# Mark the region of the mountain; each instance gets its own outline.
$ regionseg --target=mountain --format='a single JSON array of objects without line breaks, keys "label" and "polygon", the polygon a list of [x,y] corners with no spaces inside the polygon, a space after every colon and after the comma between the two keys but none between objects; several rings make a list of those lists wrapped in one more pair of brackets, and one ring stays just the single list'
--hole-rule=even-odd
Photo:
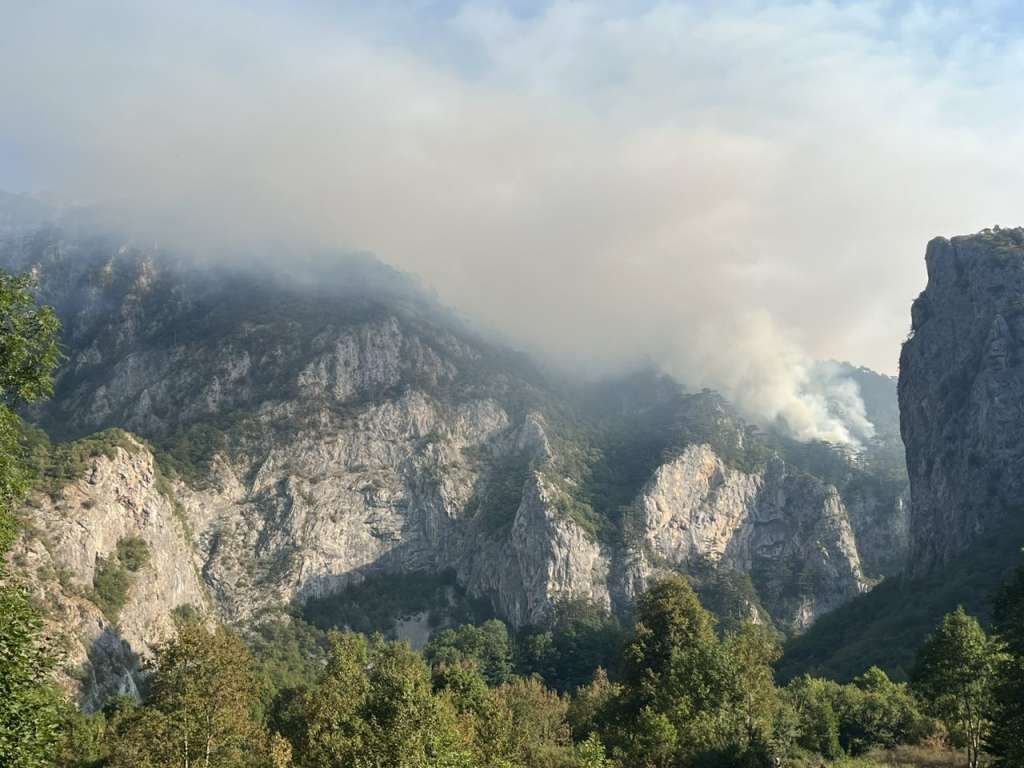
[{"label": "mountain", "polygon": [[1024,363],[1024,229],[995,229],[968,236],[932,240],[926,251],[928,285],[912,305],[912,330],[902,349],[899,383],[899,403],[910,485],[909,558],[907,572],[838,610],[789,645],[782,667],[783,678],[808,670],[847,680],[875,663],[897,677],[906,675],[916,649],[944,614],[961,605],[985,620],[991,613],[990,597],[1013,569],[1022,563],[1024,540]]},{"label": "mountain", "polygon": [[[906,544],[905,477],[886,440],[895,426],[879,424],[879,439],[855,452],[755,428],[714,391],[690,392],[653,370],[592,384],[569,381],[472,332],[404,276],[366,257],[285,257],[261,270],[202,264],[104,234],[46,224],[3,231],[0,262],[8,270],[34,272],[42,299],[56,308],[64,324],[65,357],[52,399],[27,415],[38,427],[26,440],[42,479],[24,514],[24,533],[13,553],[68,649],[68,684],[77,686],[87,709],[141,684],[141,663],[173,630],[173,613],[198,610],[244,628],[283,610],[338,617],[358,584],[396,583],[395,630],[415,640],[458,615],[498,615],[515,627],[545,623],[564,601],[583,601],[627,616],[635,596],[660,572],[688,571],[722,615],[750,616],[795,634],[901,567]],[[857,375],[885,390],[885,378],[861,370]],[[868,415],[881,421],[887,404]]]},{"label": "mountain", "polygon": [[1011,516],[1019,516],[1024,505],[1024,357],[1024,229],[994,229],[973,236],[932,240],[927,249],[928,286],[913,304],[911,336],[904,345],[901,359],[900,402],[912,497],[912,565],[914,573],[925,573],[943,566],[985,532],[999,527]]}]

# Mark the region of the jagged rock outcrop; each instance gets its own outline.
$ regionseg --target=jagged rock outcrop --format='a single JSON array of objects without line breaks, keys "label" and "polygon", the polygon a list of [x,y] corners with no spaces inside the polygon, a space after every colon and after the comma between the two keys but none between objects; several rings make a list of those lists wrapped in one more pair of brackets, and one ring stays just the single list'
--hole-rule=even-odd
[{"label": "jagged rock outcrop", "polygon": [[[159,490],[152,453],[139,443],[116,448],[111,455],[94,457],[83,477],[63,487],[54,498],[40,493],[33,498],[30,523],[12,553],[13,561],[28,573],[38,600],[45,606],[51,632],[62,639],[64,673],[82,682],[83,704],[88,710],[98,706],[113,693],[135,693],[142,660],[151,655],[154,645],[170,637],[174,631],[172,612],[181,605],[204,610],[210,601],[199,568],[201,562],[190,538],[187,523],[170,499]],[[116,561],[119,543],[136,538],[145,543],[148,561],[130,577],[131,586],[115,617],[101,611],[94,590],[98,570],[107,562]]]},{"label": "jagged rock outcrop", "polygon": [[[659,468],[642,493],[638,503],[644,550],[654,567],[679,567],[698,556],[725,568],[751,574],[761,598],[780,623],[792,632],[805,629],[816,617],[868,589],[847,512],[836,488],[795,470],[776,456],[762,472],[748,473],[728,467],[707,445],[688,447],[678,458]],[[802,594],[792,588],[799,583],[816,585]]]},{"label": "jagged rock outcrop", "polygon": [[914,573],[930,572],[967,547],[978,535],[999,525],[1024,506],[1024,407],[1024,233],[1023,229],[996,229],[965,237],[939,238],[929,244],[926,256],[928,285],[912,306],[912,330],[902,349],[899,389],[902,427],[911,487],[911,560]]}]

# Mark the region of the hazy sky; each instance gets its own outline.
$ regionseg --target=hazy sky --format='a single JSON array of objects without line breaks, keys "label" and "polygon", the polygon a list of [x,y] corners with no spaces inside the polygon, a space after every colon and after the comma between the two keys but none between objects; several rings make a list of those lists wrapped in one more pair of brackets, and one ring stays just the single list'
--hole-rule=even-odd
[{"label": "hazy sky", "polygon": [[210,243],[252,244],[285,236],[367,251],[420,275],[463,312],[560,361],[590,366],[651,358],[693,383],[716,385],[753,407],[794,419],[792,398],[808,391],[809,360],[833,356],[894,373],[912,299],[924,287],[923,252],[929,238],[1023,223],[1024,119],[1024,16],[1016,2],[541,2],[196,2],[0,0],[0,187],[105,201],[152,227]]}]

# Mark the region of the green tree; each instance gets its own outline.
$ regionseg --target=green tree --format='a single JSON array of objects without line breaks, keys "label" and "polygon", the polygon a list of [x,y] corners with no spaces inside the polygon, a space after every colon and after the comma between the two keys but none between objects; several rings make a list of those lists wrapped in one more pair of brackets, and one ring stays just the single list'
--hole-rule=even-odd
[{"label": "green tree", "polygon": [[790,682],[785,691],[786,700],[796,714],[796,743],[804,749],[834,760],[844,751],[852,755],[859,755],[875,748],[889,748],[899,744],[916,743],[934,731],[933,721],[923,714],[906,684],[892,682],[883,670],[873,667],[847,685],[805,675]]},{"label": "green tree", "polygon": [[792,681],[785,690],[786,699],[796,714],[797,721],[796,732],[796,743],[804,749],[830,759],[838,758],[842,752],[839,737],[840,721],[835,706],[839,686],[832,681],[824,680],[805,675]]},{"label": "green tree", "polygon": [[335,636],[325,672],[318,686],[303,698],[300,730],[294,740],[294,752],[301,765],[313,768],[413,768],[471,766],[471,746],[460,729],[456,709],[450,698],[435,696],[432,689],[430,671],[423,659],[404,643],[388,642],[378,635],[370,640],[361,635],[345,634]]},{"label": "green tree", "polygon": [[926,641],[920,650],[912,677],[913,685],[928,712],[943,722],[957,745],[965,748],[970,768],[978,768],[982,746],[991,725],[989,718],[994,702],[993,692],[997,671],[1003,659],[998,643],[988,637],[976,619],[966,614],[961,607],[947,615],[938,628]]},{"label": "green tree", "polygon": [[262,621],[246,639],[256,663],[257,676],[260,682],[262,708],[272,727],[282,726],[280,719],[289,709],[292,702],[305,691],[313,687],[323,672],[330,646],[327,634],[295,617]]},{"label": "green tree", "polygon": [[773,756],[788,751],[787,739],[782,729],[776,727],[781,716],[783,703],[775,686],[773,665],[781,655],[781,649],[774,633],[766,627],[748,622],[741,625],[740,629],[727,637],[723,647],[729,666],[727,697],[724,707],[727,745],[726,752],[734,757],[734,764],[739,765],[746,763],[767,764]]},{"label": "green tree", "polygon": [[679,743],[678,731],[666,714],[656,711],[652,706],[645,706],[628,721],[615,737],[616,745],[612,750],[619,763],[639,768],[668,768],[673,764]]},{"label": "green tree", "polygon": [[508,712],[508,719],[511,726],[510,734],[511,760],[518,765],[541,768],[566,764],[571,758],[571,742],[568,723],[566,719],[568,702],[556,692],[548,689],[538,678],[517,678],[505,684],[495,691],[501,708]]},{"label": "green tree", "polygon": [[618,661],[621,656],[625,635],[618,620],[604,608],[585,601],[563,599],[556,604],[551,620],[542,630],[526,630],[518,645],[516,667],[521,675],[539,674],[549,686],[563,692],[569,692],[588,683],[598,667],[607,669]]},{"label": "green tree", "polygon": [[211,630],[195,621],[179,623],[177,637],[157,650],[151,684],[151,694],[146,703],[123,717],[114,732],[110,764],[116,768],[193,768],[245,768],[268,764],[268,738],[256,715],[259,705],[259,688],[251,657],[241,640],[224,626]]},{"label": "green tree", "polygon": [[49,682],[53,660],[42,638],[41,621],[23,589],[18,584],[0,584],[0,764],[8,768],[32,768],[47,765],[57,741],[60,716],[60,698]]},{"label": "green tree", "polygon": [[929,735],[933,729],[933,722],[920,712],[917,704],[906,685],[892,682],[884,671],[876,667],[872,667],[852,683],[839,689],[840,739],[851,754],[860,754],[872,748],[890,748],[899,744],[914,743]]},{"label": "green tree", "polygon": [[350,764],[365,747],[370,738],[369,727],[362,717],[362,709],[369,694],[370,686],[367,671],[369,665],[370,649],[365,636],[347,633],[334,636],[325,672],[318,686],[306,695],[301,703],[300,730],[294,737],[293,745],[302,758],[303,765],[321,768]]},{"label": "green tree", "polygon": [[460,728],[466,742],[471,745],[472,762],[473,766],[512,766],[516,750],[513,735],[514,726],[511,712],[498,690],[488,686],[475,663],[463,662],[452,665],[442,664],[435,671],[435,684],[440,696],[450,703],[460,719]]},{"label": "green tree", "polygon": [[27,490],[30,479],[21,444],[22,426],[13,408],[46,396],[52,391],[52,371],[59,358],[57,343],[58,323],[52,309],[38,306],[31,292],[31,280],[27,277],[12,277],[0,271],[0,764],[8,768],[33,768],[47,764],[55,748],[60,715],[59,698],[49,683],[52,660],[42,634],[41,622],[24,589],[5,568],[6,555],[15,538],[16,528],[14,509]]},{"label": "green tree", "polygon": [[714,618],[701,605],[685,577],[672,576],[652,586],[638,599],[634,635],[626,650],[622,709],[606,734],[607,741],[622,754],[625,763],[656,766],[669,762],[691,762],[700,754],[722,752],[737,746],[737,709],[742,702],[736,697],[741,685],[737,676],[743,665],[735,660],[715,632]]},{"label": "green tree", "polygon": [[1024,568],[1019,568],[1009,582],[996,597],[993,626],[1007,653],[999,668],[994,694],[993,725],[987,748],[996,758],[997,765],[1006,768],[1024,765]]},{"label": "green tree", "polygon": [[574,750],[575,764],[576,768],[610,768],[612,764],[600,739],[596,734],[591,733],[586,739],[576,744]]},{"label": "green tree", "polygon": [[606,724],[622,694],[622,687],[611,681],[603,668],[598,668],[589,684],[577,689],[571,699],[567,715],[573,737],[581,742],[591,734],[600,731]]},{"label": "green tree", "polygon": [[103,712],[88,715],[81,712],[73,704],[66,704],[61,726],[61,736],[56,763],[61,768],[99,768],[103,766],[108,756],[106,735],[107,729],[107,718]]},{"label": "green tree", "polygon": [[499,620],[490,620],[479,626],[466,624],[454,629],[445,629],[432,639],[424,650],[424,654],[431,666],[469,661],[475,664],[490,685],[499,685],[508,681],[512,675],[512,661],[511,646],[506,625]]}]

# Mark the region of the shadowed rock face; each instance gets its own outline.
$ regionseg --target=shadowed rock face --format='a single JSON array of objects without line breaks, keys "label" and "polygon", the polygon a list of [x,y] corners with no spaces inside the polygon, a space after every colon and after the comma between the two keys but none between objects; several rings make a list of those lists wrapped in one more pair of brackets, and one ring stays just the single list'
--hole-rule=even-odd
[{"label": "shadowed rock face", "polygon": [[1024,324],[1024,229],[986,231],[972,236],[932,240],[927,250],[928,285],[912,306],[912,332],[902,349],[899,386],[901,423],[911,487],[911,564],[914,573],[925,573],[942,565],[986,530],[996,526],[1024,505]]},{"label": "shadowed rock face", "polygon": [[[183,604],[242,627],[267,613],[384,573],[454,573],[460,587],[516,626],[543,621],[560,599],[578,599],[625,613],[649,580],[696,560],[750,575],[759,608],[749,613],[799,632],[818,616],[867,588],[864,563],[882,563],[901,531],[899,494],[848,481],[865,475],[853,460],[824,453],[832,469],[827,478],[772,454],[740,470],[731,451],[742,452],[748,428],[723,400],[709,393],[685,396],[675,382],[611,387],[619,421],[563,383],[551,383],[516,355],[479,340],[423,298],[403,288],[381,290],[377,279],[330,286],[228,275],[175,264],[125,247],[67,241],[52,233],[20,245],[6,263],[38,273],[42,297],[56,307],[64,323],[67,359],[58,376],[56,396],[32,415],[58,437],[78,437],[109,426],[127,428],[171,453],[178,475],[160,474],[151,448],[142,443],[91,459],[85,475],[69,483],[55,500],[40,496],[27,511],[32,521],[16,553],[53,609],[54,626],[70,630],[87,706],[138,684],[140,663],[173,629],[170,613]],[[136,575],[117,623],[104,616],[88,595],[98,563],[113,556],[121,539],[144,539],[152,557]],[[639,462],[630,442],[639,435],[646,458]],[[709,444],[725,434],[722,449]]]}]

